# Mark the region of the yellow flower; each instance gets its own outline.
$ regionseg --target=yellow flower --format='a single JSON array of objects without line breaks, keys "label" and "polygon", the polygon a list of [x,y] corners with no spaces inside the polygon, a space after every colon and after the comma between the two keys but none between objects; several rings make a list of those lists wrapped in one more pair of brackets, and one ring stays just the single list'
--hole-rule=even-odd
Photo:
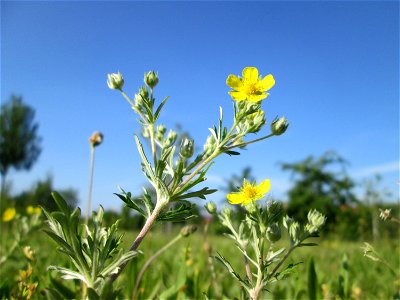
[{"label": "yellow flower", "polygon": [[39,207],[28,206],[26,209],[26,211],[29,215],[33,215],[37,214],[37,215],[41,214],[41,208]]},{"label": "yellow flower", "polygon": [[252,184],[245,179],[243,186],[240,190],[241,191],[228,194],[227,198],[230,204],[238,204],[247,205],[255,201],[263,198],[266,193],[270,190],[270,180],[266,179],[258,185],[254,183]]},{"label": "yellow flower", "polygon": [[275,84],[275,80],[271,74],[268,75],[263,78],[259,76],[257,68],[253,67],[245,67],[242,72],[242,78],[235,75],[229,75],[225,83],[234,90],[229,92],[229,93],[233,99],[237,101],[241,101],[246,100],[250,102],[258,102],[264,99],[269,95],[266,91],[272,88]]},{"label": "yellow flower", "polygon": [[16,215],[16,211],[15,208],[7,208],[4,212],[2,217],[2,221],[7,222],[11,221],[15,216]]}]

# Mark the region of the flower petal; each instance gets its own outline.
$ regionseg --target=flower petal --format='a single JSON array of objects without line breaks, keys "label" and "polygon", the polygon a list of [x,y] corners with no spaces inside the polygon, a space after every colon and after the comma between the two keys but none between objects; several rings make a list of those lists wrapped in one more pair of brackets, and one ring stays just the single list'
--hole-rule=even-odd
[{"label": "flower petal", "polygon": [[246,95],[246,97],[249,102],[258,102],[268,97],[269,94],[264,92],[260,94],[258,94]]},{"label": "flower petal", "polygon": [[245,67],[242,72],[243,80],[251,82],[257,82],[258,78],[258,72],[257,68],[253,67]]},{"label": "flower petal", "polygon": [[238,77],[235,75],[230,74],[227,79],[226,82],[227,85],[232,88],[236,90],[241,86],[242,86],[242,80]]},{"label": "flower petal", "polygon": [[234,100],[239,101],[246,100],[247,96],[246,94],[240,91],[232,91],[228,92]]},{"label": "flower petal", "polygon": [[270,74],[266,76],[259,82],[259,86],[261,90],[266,91],[272,88],[275,84],[275,80],[272,74]]},{"label": "flower petal", "polygon": [[270,190],[270,185],[271,187],[270,181],[271,180],[267,179],[265,180],[258,185],[257,188],[260,193],[265,194]]},{"label": "flower petal", "polygon": [[229,203],[234,204],[241,204],[243,201],[243,195],[242,197],[241,193],[231,193],[227,195],[227,200],[228,198]]}]

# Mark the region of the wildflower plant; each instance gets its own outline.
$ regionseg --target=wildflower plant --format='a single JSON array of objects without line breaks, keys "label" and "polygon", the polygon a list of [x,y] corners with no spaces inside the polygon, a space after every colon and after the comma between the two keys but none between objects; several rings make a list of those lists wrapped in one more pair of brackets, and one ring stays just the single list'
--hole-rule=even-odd
[{"label": "wildflower plant", "polygon": [[[259,206],[256,201],[261,200],[270,188],[270,181],[266,179],[258,185],[249,183],[245,179],[243,186],[239,192],[228,194],[227,199],[232,204],[244,206],[246,211],[245,218],[239,221],[238,227],[232,218],[232,211],[226,207],[217,215],[220,223],[230,231],[226,236],[233,240],[237,248],[242,255],[245,272],[244,276],[234,269],[228,259],[219,254],[215,258],[222,263],[229,272],[240,284],[251,299],[260,299],[262,292],[271,284],[284,278],[292,272],[296,264],[290,264],[283,268],[283,264],[295,248],[306,246],[315,246],[315,243],[304,242],[311,237],[318,237],[318,231],[325,222],[325,217],[316,210],[309,211],[307,224],[303,227],[297,222],[287,216],[283,216],[282,204],[275,201],[269,201],[266,207]],[[290,245],[287,250],[283,247],[277,247],[277,243],[281,238],[283,228],[286,228],[290,241]]]},{"label": "wildflower plant", "polygon": [[[273,75],[268,75],[263,79],[258,77],[258,70],[253,67],[247,67],[242,72],[243,78],[233,75],[228,76],[227,85],[236,90],[229,92],[235,101],[233,105],[234,112],[232,124],[229,128],[224,125],[224,115],[221,107],[217,125],[209,128],[210,134],[203,147],[203,151],[195,155],[195,144],[194,140],[184,138],[180,145],[176,145],[177,135],[173,130],[169,130],[168,135],[165,125],[157,123],[162,110],[168,99],[166,96],[157,106],[154,91],[159,81],[158,75],[152,70],[144,75],[144,86],[140,87],[133,100],[123,91],[124,79],[120,73],[108,75],[108,86],[112,89],[120,91],[122,95],[139,117],[144,138],[149,140],[151,147],[150,153],[146,154],[139,137],[135,135],[135,140],[142,163],[142,171],[156,193],[156,200],[151,199],[148,191],[144,189],[143,198],[133,199],[130,193],[123,190],[117,196],[129,207],[137,211],[146,218],[146,223],[130,248],[132,250],[136,250],[147,233],[156,221],[184,221],[194,217],[192,210],[194,205],[187,200],[194,198],[204,198],[217,190],[206,187],[202,188],[196,187],[206,179],[206,173],[211,166],[215,158],[223,154],[236,155],[240,154],[235,149],[244,147],[252,143],[277,135],[274,131],[263,137],[253,140],[245,140],[249,134],[259,132],[266,123],[265,114],[261,109],[261,100],[267,97],[266,91],[274,85]],[[288,127],[285,121],[286,128],[280,127],[281,133]]]},{"label": "wildflower plant", "polygon": [[[156,196],[152,198],[149,190],[144,187],[142,197],[133,198],[131,193],[122,189],[116,194],[127,206],[144,216],[146,220],[144,225],[126,253],[122,254],[119,247],[121,238],[116,232],[116,224],[108,228],[102,226],[102,209],[93,215],[93,222],[87,226],[81,223],[79,208],[72,212],[58,194],[53,195],[61,211],[50,214],[45,211],[50,229],[46,232],[58,243],[61,251],[68,255],[74,268],[50,267],[68,279],[78,279],[87,287],[89,299],[93,294],[104,298],[104,286],[111,286],[112,282],[119,276],[129,260],[138,254],[137,250],[144,238],[156,222],[165,221],[180,222],[196,217],[193,212],[194,204],[189,201],[195,198],[207,199],[205,197],[217,190],[198,186],[205,181],[207,172],[217,157],[223,154],[238,155],[237,149],[241,149],[250,144],[284,133],[288,127],[286,119],[282,117],[271,123],[269,132],[256,139],[251,139],[251,134],[261,132],[266,123],[265,113],[261,108],[262,100],[268,96],[267,91],[276,84],[271,73],[263,78],[255,67],[247,67],[242,71],[243,76],[229,75],[226,82],[233,90],[229,92],[233,99],[233,115],[230,126],[226,126],[222,107],[219,111],[219,118],[217,124],[209,128],[210,133],[201,151],[196,153],[195,141],[186,137],[180,138],[175,131],[167,129],[159,120],[168,97],[157,103],[154,91],[159,83],[158,73],[151,71],[144,74],[144,84],[131,99],[124,90],[125,81],[121,73],[108,74],[107,84],[110,89],[119,91],[137,116],[141,125],[142,138],[136,135],[134,139],[141,161],[141,168]],[[265,182],[255,188],[254,201],[258,196],[257,192],[264,193],[269,189],[269,182]],[[143,138],[150,144],[150,150],[146,152],[143,146]],[[251,192],[251,187],[246,186],[243,193]],[[242,201],[237,197],[232,196],[236,202]],[[177,140],[182,140],[178,146]]]},{"label": "wildflower plant", "polygon": [[[109,227],[103,227],[103,220],[104,210],[100,207],[99,212],[93,212],[92,221],[87,225],[81,222],[81,212],[79,207],[72,211],[63,198],[58,193],[52,193],[53,197],[60,211],[49,213],[44,210],[46,216],[49,229],[44,230],[58,245],[58,250],[69,257],[73,267],[69,268],[57,266],[50,266],[48,270],[54,270],[61,275],[62,278],[68,280],[74,279],[82,282],[84,286],[84,291],[89,299],[106,299],[115,298],[115,291],[111,288],[112,284],[110,279],[113,274],[117,274],[120,270],[120,265],[139,254],[137,251],[129,251],[123,254],[120,246],[123,235],[117,232],[117,222]],[[54,295],[58,291],[50,290],[48,292]]]}]

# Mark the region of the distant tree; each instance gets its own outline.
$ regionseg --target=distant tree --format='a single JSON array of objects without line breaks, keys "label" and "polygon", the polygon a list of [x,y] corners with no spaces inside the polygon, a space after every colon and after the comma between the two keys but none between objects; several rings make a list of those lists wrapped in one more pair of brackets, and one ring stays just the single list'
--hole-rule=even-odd
[{"label": "distant tree", "polygon": [[302,161],[294,163],[282,163],[282,170],[292,171],[295,181],[294,185],[289,191],[288,214],[302,221],[306,219],[308,211],[313,208],[317,209],[327,216],[327,223],[331,225],[335,223],[337,214],[339,213],[341,208],[346,207],[358,201],[352,191],[354,184],[347,174],[346,169],[346,161],[335,152],[329,151],[324,154],[319,158],[315,158],[311,156]]},{"label": "distant tree", "polygon": [[29,170],[37,159],[41,151],[40,144],[40,137],[37,135],[38,125],[34,120],[35,111],[27,105],[23,103],[22,98],[14,95],[12,95],[9,101],[5,103],[1,106],[0,119],[0,173],[2,177],[1,184],[1,193],[2,199],[5,186],[6,178],[7,174],[11,167],[12,167],[19,171],[20,169]]},{"label": "distant tree", "polygon": [[[57,210],[57,206],[51,194],[55,190],[53,183],[53,178],[49,174],[44,180],[40,180],[35,183],[30,190],[27,190],[12,198],[15,202],[16,207],[21,209],[22,212],[29,204],[35,206],[39,205],[43,207],[48,211],[52,211]],[[69,188],[67,189],[56,189],[63,197],[71,208],[75,208],[78,203],[78,199],[77,192],[73,189]]]}]

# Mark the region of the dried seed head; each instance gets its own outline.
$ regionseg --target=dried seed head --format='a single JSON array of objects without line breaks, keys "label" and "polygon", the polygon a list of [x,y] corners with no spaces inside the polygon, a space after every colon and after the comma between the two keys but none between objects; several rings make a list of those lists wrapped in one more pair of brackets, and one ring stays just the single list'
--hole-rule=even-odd
[{"label": "dried seed head", "polygon": [[100,132],[96,131],[90,136],[89,141],[91,145],[92,146],[94,147],[100,145],[102,143],[103,139],[103,134]]}]

